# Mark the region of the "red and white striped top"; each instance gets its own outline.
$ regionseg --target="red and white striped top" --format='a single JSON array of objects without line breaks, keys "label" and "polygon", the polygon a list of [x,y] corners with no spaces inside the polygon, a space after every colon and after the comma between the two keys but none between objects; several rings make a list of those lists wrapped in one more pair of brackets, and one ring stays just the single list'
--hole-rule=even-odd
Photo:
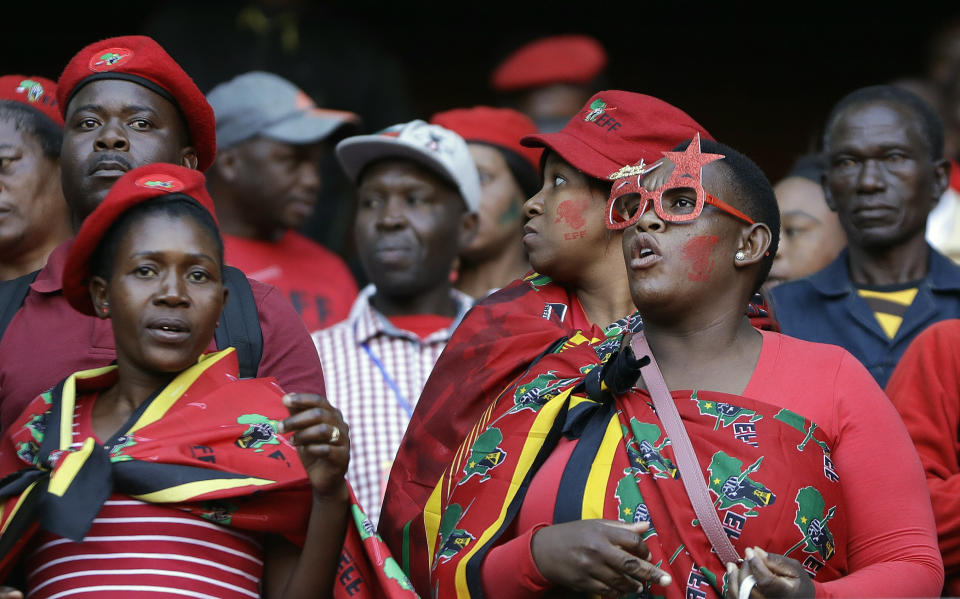
[{"label": "red and white striped top", "polygon": [[[217,599],[259,597],[263,563],[263,548],[260,540],[253,535],[228,528],[162,504],[150,504],[115,493],[104,505],[83,541],[78,543],[44,532],[38,534],[27,551],[25,561],[29,599],[56,599],[62,597],[96,597],[100,599],[127,598],[133,596],[181,598],[185,597]],[[88,436],[94,436],[89,422],[93,401],[79,401],[74,420],[74,444],[78,445]]]}]

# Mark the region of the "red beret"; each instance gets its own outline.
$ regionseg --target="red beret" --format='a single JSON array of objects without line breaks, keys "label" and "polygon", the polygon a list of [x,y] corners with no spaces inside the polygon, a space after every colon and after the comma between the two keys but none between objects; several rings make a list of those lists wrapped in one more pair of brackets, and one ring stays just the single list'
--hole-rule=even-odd
[{"label": "red beret", "polygon": [[35,76],[28,77],[20,75],[6,75],[0,77],[0,100],[9,100],[16,101],[35,109],[48,117],[61,127],[65,124],[60,112],[56,96],[56,83],[46,78]]},{"label": "red beret", "polygon": [[702,139],[713,139],[705,129],[679,108],[649,95],[617,90],[600,91],[589,99],[584,107],[558,132],[525,136],[520,142],[527,147],[547,147],[554,151],[567,162],[592,177],[604,180],[624,166],[633,165],[642,160],[648,164],[659,160],[665,151],[669,151],[682,142],[691,139],[699,132]]},{"label": "red beret", "polygon": [[198,153],[198,168],[203,172],[213,163],[216,151],[215,119],[213,110],[196,84],[156,41],[147,36],[126,36],[107,39],[88,45],[73,57],[65,68],[57,83],[57,100],[64,118],[70,98],[85,84],[98,79],[120,79],[134,82],[144,86],[170,101],[179,109],[187,124],[192,142]]},{"label": "red beret", "polygon": [[513,152],[530,163],[533,168],[538,171],[541,150],[522,146],[519,141],[523,136],[538,133],[537,127],[529,117],[517,111],[506,108],[494,108],[483,106],[470,108],[455,109],[435,114],[430,120],[431,124],[436,124],[456,132],[468,142],[478,142],[490,144]]},{"label": "red beret", "polygon": [[167,163],[154,163],[133,169],[120,177],[97,208],[84,220],[67,256],[62,279],[63,292],[70,305],[83,314],[95,315],[89,293],[90,261],[102,239],[113,223],[125,212],[134,206],[156,197],[176,193],[185,195],[195,200],[216,219],[214,205],[206,188],[204,175],[199,171]]},{"label": "red beret", "polygon": [[589,83],[602,72],[607,63],[607,55],[602,45],[596,39],[583,35],[560,35],[538,39],[525,45],[507,57],[493,72],[491,78],[492,87],[498,92],[507,92],[559,83],[585,84]]}]

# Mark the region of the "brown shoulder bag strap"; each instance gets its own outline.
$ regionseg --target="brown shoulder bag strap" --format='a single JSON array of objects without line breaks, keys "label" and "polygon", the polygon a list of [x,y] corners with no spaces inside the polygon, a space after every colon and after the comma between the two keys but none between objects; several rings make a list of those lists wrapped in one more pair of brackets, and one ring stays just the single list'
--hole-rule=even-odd
[{"label": "brown shoulder bag strap", "polygon": [[[710,496],[694,450],[668,388],[643,332],[634,334],[630,344],[636,358],[644,363],[640,368],[641,375],[652,398],[655,409],[671,442],[684,486],[700,524],[710,543],[724,564],[731,562],[738,564],[742,561],[723,528]],[[643,360],[645,355],[649,360]]]}]

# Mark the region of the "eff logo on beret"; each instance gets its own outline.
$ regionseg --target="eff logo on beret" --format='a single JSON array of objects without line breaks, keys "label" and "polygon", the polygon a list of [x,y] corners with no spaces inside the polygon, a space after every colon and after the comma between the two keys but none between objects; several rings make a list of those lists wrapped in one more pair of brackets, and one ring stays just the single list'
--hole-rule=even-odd
[{"label": "eff logo on beret", "polygon": [[173,193],[182,190],[185,186],[179,179],[163,174],[153,174],[140,177],[135,181],[135,185],[144,188],[157,190],[169,193]]},{"label": "eff logo on beret", "polygon": [[89,62],[89,67],[92,71],[99,72],[112,70],[120,66],[131,59],[134,55],[133,51],[127,48],[117,47],[113,47],[95,52]]}]

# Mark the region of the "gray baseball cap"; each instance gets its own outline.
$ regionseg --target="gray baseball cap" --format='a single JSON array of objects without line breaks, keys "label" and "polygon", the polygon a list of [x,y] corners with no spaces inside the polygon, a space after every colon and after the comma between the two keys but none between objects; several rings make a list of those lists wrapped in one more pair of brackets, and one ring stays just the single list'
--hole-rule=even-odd
[{"label": "gray baseball cap", "polygon": [[217,148],[228,148],[255,136],[262,136],[282,142],[296,145],[314,143],[323,140],[342,127],[359,128],[360,116],[350,112],[318,108],[310,97],[288,80],[271,73],[259,71],[250,71],[216,86],[207,94],[207,100],[213,108],[216,119]]}]

